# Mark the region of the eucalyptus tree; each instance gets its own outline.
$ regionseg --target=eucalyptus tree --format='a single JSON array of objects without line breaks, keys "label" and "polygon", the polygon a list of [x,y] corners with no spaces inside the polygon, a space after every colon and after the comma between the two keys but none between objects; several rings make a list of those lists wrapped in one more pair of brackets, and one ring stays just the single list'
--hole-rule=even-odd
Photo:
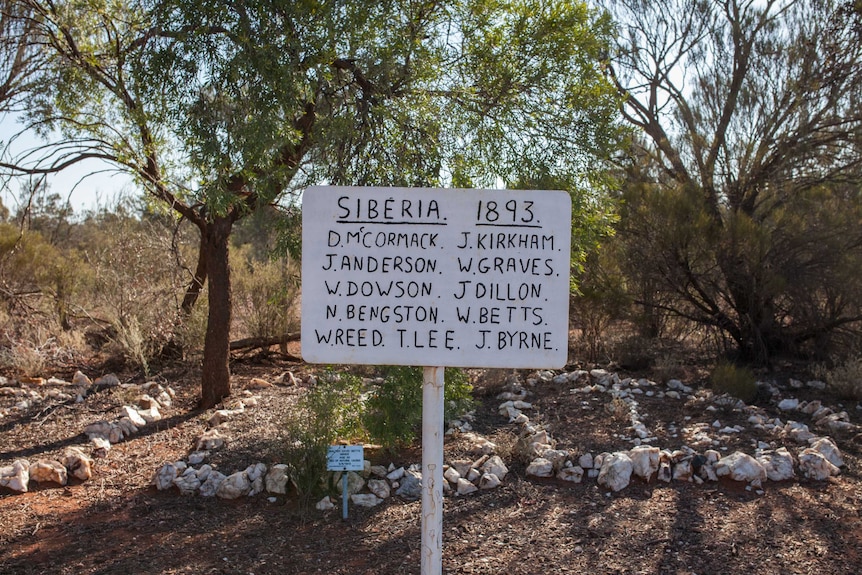
[{"label": "eucalyptus tree", "polygon": [[31,86],[31,82],[39,71],[41,60],[39,51],[33,45],[33,34],[35,27],[30,10],[27,6],[13,0],[1,0],[0,5],[0,114],[17,110],[21,102],[22,95],[26,93]]},{"label": "eucalyptus tree", "polygon": [[539,169],[584,183],[618,143],[616,94],[603,75],[598,60],[607,49],[609,21],[582,2],[526,0],[382,0],[376,3],[341,0],[249,0],[229,3],[213,0],[94,0],[87,2],[18,0],[36,13],[41,46],[52,63],[30,98],[29,128],[62,136],[35,153],[5,165],[6,170],[29,173],[57,172],[87,157],[98,157],[135,176],[152,200],[198,227],[201,241],[197,270],[185,304],[190,305],[206,281],[209,306],[202,374],[202,405],[211,406],[229,393],[229,330],[231,318],[229,240],[235,222],[268,204],[291,205],[308,183],[399,185],[468,185],[497,180],[516,181]]},{"label": "eucalyptus tree", "polygon": [[654,289],[640,302],[718,329],[730,337],[745,359],[765,362],[778,352],[798,352],[813,343],[823,352],[835,335],[859,333],[862,316],[862,293],[856,280],[862,262],[862,33],[858,3],[823,0],[671,0],[667,2],[609,0],[606,5],[618,22],[617,44],[606,72],[625,99],[623,116],[640,134],[633,142],[623,226],[632,274]]}]

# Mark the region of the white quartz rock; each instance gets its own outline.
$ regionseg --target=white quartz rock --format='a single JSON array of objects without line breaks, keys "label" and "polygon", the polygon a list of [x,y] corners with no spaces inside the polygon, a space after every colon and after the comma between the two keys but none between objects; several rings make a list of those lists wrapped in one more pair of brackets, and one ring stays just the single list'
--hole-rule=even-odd
[{"label": "white quartz rock", "polygon": [[783,481],[795,477],[793,457],[786,448],[782,447],[773,451],[765,451],[757,455],[756,459],[760,462],[767,474],[767,478],[771,481]]},{"label": "white quartz rock", "polygon": [[651,446],[638,446],[629,451],[628,455],[632,462],[633,466],[633,474],[647,481],[658,471],[659,465],[659,456],[660,452],[659,448]]},{"label": "white quartz rock", "polygon": [[496,474],[490,473],[484,473],[479,480],[479,489],[492,489],[497,487],[501,484],[501,480]]},{"label": "white quartz rock", "polygon": [[839,468],[832,464],[821,452],[811,448],[806,448],[799,454],[799,464],[800,470],[805,477],[815,480],[824,480],[833,475],[838,475],[840,472]]},{"label": "white quartz rock", "polygon": [[526,470],[526,474],[538,477],[551,477],[553,474],[553,463],[545,458],[540,457],[533,460],[528,466]]},{"label": "white quartz rock", "polygon": [[384,501],[373,493],[358,493],[350,496],[351,502],[355,505],[368,508],[376,506]]},{"label": "white quartz rock", "polygon": [[269,493],[282,494],[286,494],[289,481],[288,465],[283,464],[276,464],[271,467],[265,478],[265,483],[266,489]]},{"label": "white quartz rock", "polygon": [[212,470],[200,486],[200,495],[206,497],[213,497],[217,495],[220,485],[226,480],[226,476],[220,472]]},{"label": "white quartz rock", "polygon": [[837,467],[841,467],[845,464],[839,450],[835,443],[828,438],[823,437],[815,440],[810,443],[810,448],[819,452],[832,464]]},{"label": "white quartz rock", "polygon": [[583,480],[584,470],[581,466],[573,466],[571,467],[563,467],[557,474],[557,478],[567,482],[579,483]]},{"label": "white quartz rock", "polygon": [[715,468],[718,477],[729,476],[732,480],[758,484],[757,483],[767,479],[766,471],[760,463],[753,457],[747,454],[740,452],[735,452],[718,461]]},{"label": "white quartz rock", "polygon": [[367,484],[370,492],[382,500],[390,497],[391,493],[389,483],[384,479],[369,479]]},{"label": "white quartz rock", "polygon": [[628,485],[633,471],[633,463],[627,453],[619,452],[615,452],[604,458],[599,474],[598,479],[599,484],[609,488],[613,491],[619,491]]},{"label": "white quartz rock", "polygon": [[495,455],[490,457],[487,461],[482,464],[481,471],[497,476],[501,481],[505,478],[509,470],[500,456]]},{"label": "white quartz rock", "polygon": [[178,469],[175,463],[165,463],[156,473],[153,482],[157,489],[158,490],[165,490],[170,488],[174,485],[174,481],[179,475]]},{"label": "white quartz rock", "polygon": [[53,460],[39,460],[29,466],[29,473],[30,479],[38,483],[55,483],[62,486],[66,485],[68,478],[67,469],[60,462]]},{"label": "white quartz rock", "polygon": [[235,499],[246,495],[252,490],[252,485],[245,471],[234,473],[227,477],[220,484],[216,492],[217,497],[221,499]]},{"label": "white quartz rock", "polygon": [[459,495],[465,495],[476,491],[479,489],[474,484],[463,478],[457,480],[456,490]]}]

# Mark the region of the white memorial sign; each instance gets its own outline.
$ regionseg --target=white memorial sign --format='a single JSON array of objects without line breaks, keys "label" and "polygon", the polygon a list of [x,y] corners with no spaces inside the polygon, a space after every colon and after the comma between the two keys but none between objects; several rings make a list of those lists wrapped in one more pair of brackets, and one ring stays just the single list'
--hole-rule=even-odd
[{"label": "white memorial sign", "polygon": [[540,191],[327,187],[309,187],[303,195],[302,320],[302,356],[311,363],[382,364],[469,367],[555,368],[567,362],[571,213],[570,197],[563,191]]}]

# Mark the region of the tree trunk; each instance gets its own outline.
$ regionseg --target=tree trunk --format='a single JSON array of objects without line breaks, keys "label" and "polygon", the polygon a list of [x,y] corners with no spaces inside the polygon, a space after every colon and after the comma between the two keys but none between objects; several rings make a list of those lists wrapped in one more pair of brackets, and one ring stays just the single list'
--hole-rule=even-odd
[{"label": "tree trunk", "polygon": [[206,408],[212,407],[230,394],[229,346],[231,341],[229,335],[231,320],[231,292],[229,268],[229,240],[232,224],[232,218],[216,216],[212,221],[207,223],[202,231],[202,247],[204,251],[207,274],[209,307],[202,366],[202,394],[200,407]]},{"label": "tree trunk", "polygon": [[194,306],[207,279],[207,260],[205,246],[202,232],[201,243],[198,254],[198,260],[194,276],[186,291],[181,307],[182,312],[186,316],[190,315]]}]

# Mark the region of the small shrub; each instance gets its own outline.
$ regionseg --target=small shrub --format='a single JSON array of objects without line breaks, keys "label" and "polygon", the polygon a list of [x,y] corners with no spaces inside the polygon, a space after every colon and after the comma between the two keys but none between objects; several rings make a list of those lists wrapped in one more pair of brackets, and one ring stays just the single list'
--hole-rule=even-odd
[{"label": "small shrub", "polygon": [[728,394],[744,401],[749,402],[754,399],[757,393],[756,379],[752,371],[746,367],[741,367],[728,363],[720,363],[713,371],[710,376],[712,388],[716,393],[723,394]]},{"label": "small shrub", "polygon": [[[384,367],[382,378],[377,380],[369,396],[363,420],[371,438],[381,444],[384,448],[391,449],[410,444],[416,440],[422,422],[422,391],[423,373],[421,368],[398,366]],[[445,404],[444,421],[465,413],[472,407],[472,389],[467,374],[460,369],[446,368],[444,376],[444,394]]]},{"label": "small shrub", "polygon": [[361,380],[355,376],[327,372],[300,400],[296,408],[287,419],[286,426],[287,445],[285,449],[284,458],[298,495],[300,510],[304,512],[327,491],[326,478],[326,455],[328,447],[341,439],[355,439],[361,435],[360,415],[362,406],[361,395]]},{"label": "small shrub", "polygon": [[857,401],[862,400],[862,355],[848,360],[833,369],[821,369],[820,372],[825,380],[830,390],[837,396],[842,399],[855,400]]}]

